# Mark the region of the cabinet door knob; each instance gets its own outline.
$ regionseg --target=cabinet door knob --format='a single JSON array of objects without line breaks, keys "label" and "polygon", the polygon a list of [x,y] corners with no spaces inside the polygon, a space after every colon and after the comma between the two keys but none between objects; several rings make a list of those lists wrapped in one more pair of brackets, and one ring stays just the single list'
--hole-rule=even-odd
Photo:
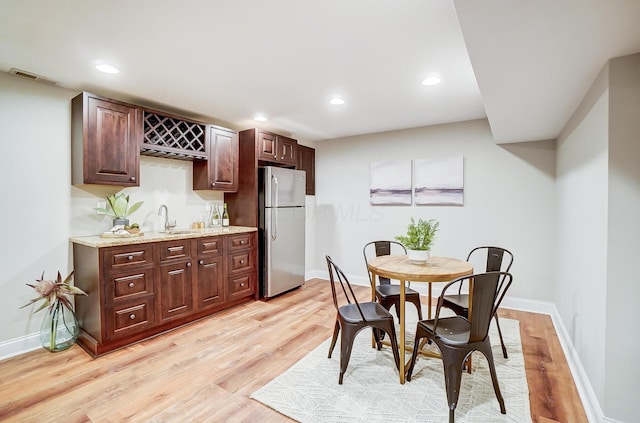
[{"label": "cabinet door knob", "polygon": [[202,265],[204,265],[204,260],[199,260],[199,264]]},{"label": "cabinet door knob", "polygon": [[131,255],[130,255],[127,257],[129,261],[133,260],[133,256]]},{"label": "cabinet door knob", "polygon": [[135,182],[136,181],[136,177],[135,176],[131,176],[133,177],[130,177],[130,181]]},{"label": "cabinet door knob", "polygon": [[191,262],[187,262],[186,265],[187,267],[191,267],[192,265],[192,263]]},{"label": "cabinet door knob", "polygon": [[134,314],[130,314],[129,317],[130,320],[134,320],[136,317],[136,315]]},{"label": "cabinet door knob", "polygon": [[217,183],[213,182],[212,181],[211,186],[215,186],[216,184]]},{"label": "cabinet door knob", "polygon": [[136,285],[132,282],[131,282],[127,285],[131,288],[132,288]]}]

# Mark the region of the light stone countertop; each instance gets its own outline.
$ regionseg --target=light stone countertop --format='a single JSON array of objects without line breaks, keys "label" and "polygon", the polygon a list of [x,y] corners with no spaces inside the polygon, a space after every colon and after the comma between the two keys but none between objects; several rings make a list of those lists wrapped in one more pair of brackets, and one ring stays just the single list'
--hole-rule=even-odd
[{"label": "light stone countertop", "polygon": [[114,237],[102,237],[101,235],[74,237],[69,238],[72,243],[79,244],[95,248],[111,247],[118,246],[147,243],[179,239],[197,238],[221,235],[230,235],[258,231],[255,227],[231,226],[225,228],[186,229],[175,229],[173,233],[157,232],[146,232],[138,236]]}]

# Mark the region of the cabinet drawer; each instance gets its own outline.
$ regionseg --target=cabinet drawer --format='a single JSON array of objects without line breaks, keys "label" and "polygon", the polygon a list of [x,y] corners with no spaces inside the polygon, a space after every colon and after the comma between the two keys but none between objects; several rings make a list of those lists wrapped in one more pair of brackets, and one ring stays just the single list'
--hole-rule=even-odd
[{"label": "cabinet drawer", "polygon": [[164,261],[176,259],[182,259],[191,257],[191,240],[183,240],[167,241],[159,243],[160,253],[160,257],[161,261]]},{"label": "cabinet drawer", "polygon": [[244,274],[229,278],[229,287],[228,285],[230,299],[233,299],[248,296],[254,295],[255,291],[257,277],[255,272],[250,273]]},{"label": "cabinet drawer", "polygon": [[111,301],[123,300],[146,294],[153,294],[154,290],[154,268],[148,268],[142,269],[138,272],[118,273],[106,277],[106,301],[108,305]]},{"label": "cabinet drawer", "polygon": [[252,250],[232,254],[228,257],[228,273],[233,274],[245,272],[250,271],[255,269],[255,256]]},{"label": "cabinet drawer", "polygon": [[222,254],[223,250],[223,237],[216,237],[210,238],[198,239],[197,244],[197,253],[198,257],[207,257],[218,256]]},{"label": "cabinet drawer", "polygon": [[147,297],[140,300],[126,303],[119,306],[107,309],[107,337],[115,337],[124,336],[147,329],[153,326],[155,322],[154,305],[154,301],[153,297]]},{"label": "cabinet drawer", "polygon": [[144,244],[142,245],[131,245],[123,247],[108,248],[104,251],[103,255],[105,270],[108,273],[125,269],[145,266],[153,263],[152,246],[151,244]]},{"label": "cabinet drawer", "polygon": [[256,238],[254,232],[246,233],[234,235],[228,237],[228,251],[230,252],[242,250],[254,247]]}]

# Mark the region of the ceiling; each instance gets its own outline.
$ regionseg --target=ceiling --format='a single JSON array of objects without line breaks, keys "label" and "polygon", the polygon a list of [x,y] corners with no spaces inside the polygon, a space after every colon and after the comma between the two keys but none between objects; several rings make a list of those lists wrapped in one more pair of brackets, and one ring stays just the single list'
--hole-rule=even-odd
[{"label": "ceiling", "polygon": [[[59,86],[78,91],[84,90],[238,129],[258,127],[312,141],[488,117],[496,142],[516,142],[556,138],[608,58],[640,52],[640,2],[632,0],[348,0],[303,1],[299,0],[107,0],[0,0],[0,72],[16,68],[53,80]],[[115,76],[97,72],[93,66],[105,61],[121,69]],[[420,82],[432,72],[442,76],[441,85],[423,86]],[[270,121],[260,124],[251,118],[258,112],[267,115]],[[347,102],[335,107],[327,102],[336,94]]]}]

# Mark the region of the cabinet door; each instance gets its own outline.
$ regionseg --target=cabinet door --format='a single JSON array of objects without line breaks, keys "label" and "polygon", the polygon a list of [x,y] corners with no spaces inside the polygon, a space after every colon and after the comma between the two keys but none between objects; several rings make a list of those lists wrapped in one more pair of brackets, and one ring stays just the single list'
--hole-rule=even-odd
[{"label": "cabinet door", "polygon": [[[74,183],[117,185],[122,186],[139,186],[139,161],[141,133],[140,129],[141,113],[139,108],[122,103],[96,97],[87,93],[82,93],[83,112],[82,127],[83,134],[82,153],[77,152],[78,146],[74,146],[75,153],[73,159],[82,161],[83,171],[83,179],[79,180],[78,172],[74,172]],[[77,114],[73,112],[74,120],[73,125],[79,125]],[[74,99],[71,107],[79,108],[78,100]],[[75,163],[79,167],[81,163]]]},{"label": "cabinet door", "polygon": [[272,162],[277,160],[277,152],[276,142],[277,136],[274,134],[262,131],[259,131],[257,140],[258,144],[258,159]]},{"label": "cabinet door", "polygon": [[213,189],[227,191],[237,191],[238,183],[238,138],[237,133],[212,127],[210,128],[209,153],[209,164],[211,179],[209,188]]},{"label": "cabinet door", "polygon": [[227,192],[236,192],[238,188],[239,156],[239,151],[238,136],[236,132],[215,127],[209,125],[207,140],[207,155],[208,159],[205,161],[194,161],[193,166],[193,190],[200,190],[209,189]]},{"label": "cabinet door", "polygon": [[277,136],[277,161],[282,163],[295,166],[297,162],[297,141],[293,139],[287,137],[281,136]]},{"label": "cabinet door", "polygon": [[181,261],[171,264],[165,264],[160,266],[160,277],[158,289],[159,297],[160,319],[162,322],[185,316],[193,311],[192,267],[190,261]]},{"label": "cabinet door", "polygon": [[212,258],[202,258],[198,260],[197,273],[197,290],[196,294],[197,300],[197,309],[203,309],[223,303],[225,299],[223,263],[223,256]]},{"label": "cabinet door", "polygon": [[306,195],[315,195],[315,149],[301,145],[297,145],[298,153],[298,161],[295,169],[306,171]]}]

